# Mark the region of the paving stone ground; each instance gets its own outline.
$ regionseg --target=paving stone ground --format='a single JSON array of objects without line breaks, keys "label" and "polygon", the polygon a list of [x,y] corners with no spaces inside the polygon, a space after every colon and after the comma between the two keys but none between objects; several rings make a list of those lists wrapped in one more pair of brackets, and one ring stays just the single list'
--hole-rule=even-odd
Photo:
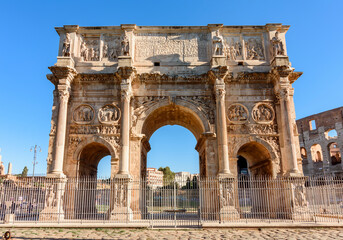
[{"label": "paving stone ground", "polygon": [[39,239],[89,239],[104,239],[108,240],[117,239],[129,240],[127,239],[140,240],[156,239],[163,240],[172,240],[176,239],[185,240],[191,240],[206,239],[210,240],[225,239],[275,239],[280,240],[285,239],[289,240],[308,239],[313,240],[318,239],[322,240],[331,239],[343,239],[343,228],[282,228],[278,229],[274,228],[250,229],[238,229],[234,228],[218,229],[179,229],[175,230],[157,229],[122,229],[100,228],[93,229],[73,228],[12,228],[10,229],[0,228],[2,235],[5,231],[10,230],[12,235],[12,239],[38,240]]}]

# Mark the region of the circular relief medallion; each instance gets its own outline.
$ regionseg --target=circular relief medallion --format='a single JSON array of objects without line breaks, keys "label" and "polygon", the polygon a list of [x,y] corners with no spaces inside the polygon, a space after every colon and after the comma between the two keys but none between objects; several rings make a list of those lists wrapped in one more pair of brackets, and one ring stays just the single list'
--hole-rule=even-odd
[{"label": "circular relief medallion", "polygon": [[116,123],[119,121],[120,117],[120,109],[116,106],[112,104],[108,104],[99,109],[98,116],[99,123],[100,122],[106,124],[111,124]]},{"label": "circular relief medallion", "polygon": [[73,113],[73,121],[79,124],[87,124],[91,123],[94,117],[94,112],[93,108],[89,105],[85,104],[82,104],[75,109]]},{"label": "circular relief medallion", "polygon": [[244,105],[236,103],[229,106],[228,111],[227,117],[229,122],[235,124],[242,124],[246,122],[247,122],[249,115],[248,110]]},{"label": "circular relief medallion", "polygon": [[270,104],[264,103],[257,103],[253,108],[252,113],[252,117],[254,121],[258,123],[267,124],[271,123],[274,119],[275,117],[275,113],[272,106]]}]

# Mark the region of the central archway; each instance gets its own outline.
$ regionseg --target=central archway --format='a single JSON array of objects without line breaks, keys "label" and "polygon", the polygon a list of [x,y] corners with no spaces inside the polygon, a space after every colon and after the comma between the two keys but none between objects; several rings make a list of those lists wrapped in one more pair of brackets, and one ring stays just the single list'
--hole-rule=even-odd
[{"label": "central archway", "polygon": [[197,143],[196,149],[199,154],[199,168],[201,176],[208,176],[207,165],[207,157],[208,151],[205,150],[211,145],[212,146],[211,151],[214,152],[213,142],[204,140],[204,133],[211,132],[209,122],[203,112],[202,112],[195,106],[184,100],[178,100],[177,102],[171,103],[167,101],[163,101],[157,104],[146,111],[145,117],[141,119],[137,123],[136,131],[140,133],[144,136],[140,151],[140,177],[145,177],[147,164],[147,154],[150,149],[149,141],[153,133],[160,128],[167,125],[179,125],[189,130],[193,134],[196,139]]}]

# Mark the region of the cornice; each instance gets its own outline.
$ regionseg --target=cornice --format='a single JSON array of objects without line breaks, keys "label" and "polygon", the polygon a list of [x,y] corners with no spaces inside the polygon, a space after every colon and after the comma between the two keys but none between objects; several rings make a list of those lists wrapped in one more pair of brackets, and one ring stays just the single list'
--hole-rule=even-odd
[{"label": "cornice", "polygon": [[289,76],[289,80],[292,85],[301,75],[302,77],[303,72],[292,72]]},{"label": "cornice", "polygon": [[54,78],[55,78],[55,84],[66,84],[67,82],[71,83],[77,75],[78,74],[75,68],[67,66],[63,67],[59,66],[50,66],[52,67],[48,67],[52,73]]}]

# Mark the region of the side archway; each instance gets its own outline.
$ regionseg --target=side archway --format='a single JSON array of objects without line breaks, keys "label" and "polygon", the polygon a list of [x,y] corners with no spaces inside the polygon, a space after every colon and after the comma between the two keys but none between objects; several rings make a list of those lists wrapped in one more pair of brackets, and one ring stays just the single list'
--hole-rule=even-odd
[{"label": "side archway", "polygon": [[95,136],[82,141],[76,149],[73,156],[74,163],[75,161],[77,165],[76,172],[76,176],[86,177],[96,177],[97,173],[97,167],[100,160],[104,157],[110,155],[111,157],[111,177],[113,177],[116,171],[115,166],[118,165],[118,160],[119,162],[117,150],[113,146],[113,145],[108,142],[103,138]]},{"label": "side archway", "polygon": [[254,175],[266,175],[275,177],[280,171],[280,159],[276,151],[268,142],[258,138],[249,139],[247,138],[241,138],[238,142],[233,148],[233,156],[242,156],[247,161],[249,168],[250,172]]}]

